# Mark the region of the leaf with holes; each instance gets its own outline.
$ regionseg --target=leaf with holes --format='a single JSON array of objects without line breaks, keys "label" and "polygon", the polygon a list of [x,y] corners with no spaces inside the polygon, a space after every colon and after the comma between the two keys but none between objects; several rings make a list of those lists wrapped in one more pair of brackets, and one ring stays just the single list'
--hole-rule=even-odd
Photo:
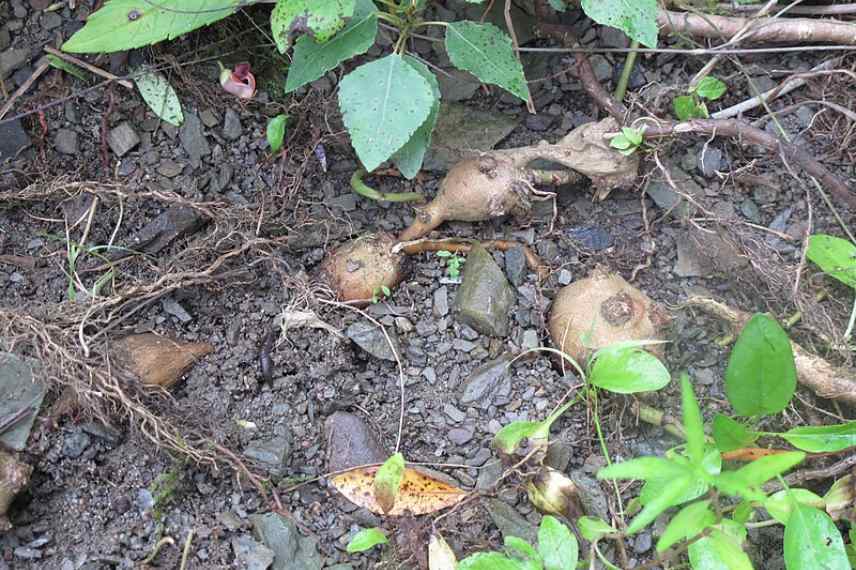
[{"label": "leaf with holes", "polygon": [[414,468],[405,468],[395,504],[389,512],[385,513],[374,497],[374,480],[379,467],[365,467],[351,470],[333,477],[330,482],[341,493],[352,502],[377,514],[384,514],[392,516],[401,516],[406,514],[419,515],[430,513],[455,505],[468,495],[464,490],[428,475]]},{"label": "leaf with holes", "polygon": [[154,72],[147,72],[136,77],[135,82],[142,97],[150,109],[162,120],[175,126],[181,126],[184,119],[180,102],[176,93],[168,81],[162,74]]},{"label": "leaf with holes", "polygon": [[301,34],[311,35],[319,43],[324,43],[345,26],[346,20],[354,14],[355,6],[355,0],[278,0],[271,14],[271,31],[278,50],[283,53],[289,49],[292,37]]},{"label": "leaf with holes", "polygon": [[391,54],[384,58],[362,65],[344,77],[339,86],[339,105],[354,148],[367,171],[372,171],[406,144],[428,117],[434,102],[433,92],[428,81],[399,55]]},{"label": "leaf with holes", "polygon": [[447,27],[445,45],[451,62],[459,69],[470,72],[483,82],[497,85],[524,101],[529,101],[529,92],[522,66],[515,55],[510,37],[492,24],[466,21],[451,22]]},{"label": "leaf with holes", "polygon": [[184,0],[180,3],[144,2],[137,0],[110,0],[100,9],[88,17],[85,26],[62,45],[63,51],[75,53],[115,52],[149,45],[165,40],[171,40],[183,34],[222,19],[232,14],[243,4],[242,0]]},{"label": "leaf with holes", "polygon": [[396,165],[401,173],[408,179],[414,178],[421,169],[425,154],[430,146],[432,133],[437,121],[440,105],[440,95],[439,84],[434,74],[429,70],[427,66],[417,59],[410,56],[404,56],[405,61],[425,78],[431,88],[434,97],[434,101],[427,119],[414,133],[406,144],[393,155],[392,160]]},{"label": "leaf with holes", "polygon": [[592,19],[601,24],[613,27],[623,31],[631,38],[650,48],[656,48],[658,31],[656,19],[658,7],[657,0],[582,0],[583,11]]},{"label": "leaf with holes", "polygon": [[305,34],[295,41],[292,59],[285,85],[285,91],[289,93],[319,78],[342,62],[355,56],[365,53],[374,42],[378,31],[377,8],[371,0],[356,0],[352,16],[342,30],[326,42],[322,43]]}]

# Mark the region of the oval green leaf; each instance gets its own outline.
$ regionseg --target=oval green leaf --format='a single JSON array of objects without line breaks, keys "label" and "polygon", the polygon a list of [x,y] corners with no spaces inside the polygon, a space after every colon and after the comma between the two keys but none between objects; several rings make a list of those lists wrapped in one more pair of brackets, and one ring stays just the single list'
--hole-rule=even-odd
[{"label": "oval green leaf", "polygon": [[424,123],[416,130],[407,143],[392,156],[392,160],[405,178],[412,179],[418,174],[422,166],[424,157],[431,143],[432,133],[436,124],[440,107],[440,93],[439,84],[435,76],[424,63],[411,56],[404,56],[406,63],[423,76],[431,87],[434,98],[430,113]]},{"label": "oval green leaf", "polygon": [[658,552],[663,552],[678,542],[692,538],[716,522],[716,515],[709,508],[709,500],[692,503],[680,510],[670,521],[657,543],[656,548]]},{"label": "oval green leaf", "polygon": [[348,553],[356,553],[366,551],[379,544],[384,544],[388,543],[388,539],[384,533],[379,528],[368,528],[360,531],[350,540],[346,548]]},{"label": "oval green leaf", "polygon": [[623,31],[629,37],[650,48],[656,48],[657,43],[658,29],[656,20],[658,7],[656,0],[582,0],[582,8],[586,15],[600,24],[610,26]]},{"label": "oval green leaf", "polygon": [[617,533],[618,531],[600,518],[589,516],[583,516],[578,519],[577,523],[581,536],[585,539],[591,542],[595,542],[604,536]]},{"label": "oval green leaf", "polygon": [[346,19],[354,15],[355,0],[278,0],[271,14],[271,29],[273,38],[280,53],[287,51],[290,46],[292,37],[297,34],[308,33],[319,43],[323,43],[327,41],[338,31],[344,27]]},{"label": "oval green leaf", "polygon": [[538,550],[541,556],[545,570],[571,570],[576,568],[579,555],[579,547],[575,537],[568,528],[553,516],[547,515],[542,518],[538,533]]},{"label": "oval green leaf", "polygon": [[819,508],[825,507],[825,502],[823,498],[806,489],[798,488],[778,491],[766,499],[763,504],[764,507],[774,519],[783,524],[787,524],[795,502],[799,504]]},{"label": "oval green leaf", "polygon": [[765,483],[769,480],[784,473],[804,460],[806,454],[802,452],[788,452],[778,454],[765,456],[755,460],[735,471],[734,474],[746,485],[750,487],[756,487]]},{"label": "oval green leaf", "polygon": [[754,570],[751,561],[734,538],[719,530],[714,530],[710,535],[691,544],[688,551],[692,570]]},{"label": "oval green leaf", "polygon": [[825,570],[850,570],[850,566],[841,535],[829,515],[818,509],[806,505],[796,504],[793,509],[785,527],[784,540],[784,556],[787,570],[815,570],[821,568]]},{"label": "oval green leaf", "polygon": [[428,118],[434,102],[434,97],[429,82],[399,55],[392,54],[375,61],[362,65],[344,77],[340,84],[338,98],[345,125],[349,132],[354,149],[367,171],[372,171],[391,156],[409,141],[413,134]]},{"label": "oval green leaf", "polygon": [[856,446],[856,420],[845,424],[818,426],[807,426],[794,428],[779,435],[799,449],[813,453],[828,452],[835,452]]},{"label": "oval green leaf", "polygon": [[847,240],[830,235],[819,234],[810,236],[806,255],[809,260],[816,264],[828,275],[851,287],[856,289],[856,245]]},{"label": "oval green leaf", "polygon": [[457,566],[457,570],[521,570],[521,564],[497,552],[482,552],[470,556],[461,561]]},{"label": "oval green leaf", "polygon": [[627,394],[660,389],[668,384],[670,380],[670,374],[663,364],[655,356],[637,347],[621,346],[603,348],[596,353],[589,380],[594,385],[612,392]]},{"label": "oval green leaf", "polygon": [[695,91],[698,96],[712,101],[718,99],[724,95],[727,89],[726,83],[714,77],[706,76],[697,84]]},{"label": "oval green leaf", "polygon": [[154,72],[146,72],[136,77],[135,82],[142,97],[153,113],[164,121],[175,126],[181,126],[184,119],[180,101],[175,91],[167,80],[162,74]]},{"label": "oval green leaf", "polygon": [[470,72],[483,82],[497,85],[524,101],[529,101],[529,92],[522,66],[515,55],[510,37],[492,24],[467,21],[457,21],[447,25],[445,45],[448,55],[452,63],[459,69]]},{"label": "oval green leaf", "polygon": [[796,370],[790,341],[786,333],[775,320],[764,314],[754,315],[746,324],[732,350],[725,375],[726,396],[738,415],[753,416],[774,414],[783,410],[791,400],[796,387]]},{"label": "oval green leaf", "polygon": [[745,447],[752,444],[756,441],[758,434],[750,430],[744,425],[729,417],[722,414],[718,414],[714,417],[713,424],[713,437],[717,447],[720,451],[725,452]]},{"label": "oval green leaf", "polygon": [[277,154],[283,145],[288,116],[284,114],[281,114],[269,120],[266,129],[266,137],[272,154]]}]

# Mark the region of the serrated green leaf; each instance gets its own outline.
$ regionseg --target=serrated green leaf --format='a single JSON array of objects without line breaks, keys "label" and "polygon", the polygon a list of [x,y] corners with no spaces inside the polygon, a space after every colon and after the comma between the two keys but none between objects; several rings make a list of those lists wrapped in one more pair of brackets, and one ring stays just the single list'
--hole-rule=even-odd
[{"label": "serrated green leaf", "polygon": [[603,520],[596,517],[588,516],[578,518],[577,523],[581,536],[585,539],[591,542],[595,542],[604,536],[617,533],[617,530]]},{"label": "serrated green leaf", "polygon": [[154,114],[166,122],[176,126],[181,126],[184,118],[179,98],[174,90],[167,80],[161,73],[153,72],[148,72],[138,75],[135,79],[135,83],[144,101]]},{"label": "serrated green leaf", "polygon": [[610,465],[599,470],[597,474],[597,479],[613,479],[624,480],[631,479],[648,480],[658,478],[675,478],[687,475],[690,470],[685,466],[664,458],[651,456],[634,458],[623,462]]},{"label": "serrated green leaf", "polygon": [[719,530],[713,530],[710,535],[697,541],[690,545],[688,553],[693,570],[754,570],[751,561],[736,541],[731,537]]},{"label": "serrated green leaf", "polygon": [[670,380],[670,374],[663,364],[652,354],[637,347],[621,346],[612,346],[599,350],[595,355],[589,381],[596,386],[617,393],[627,394],[660,389],[668,384]]},{"label": "serrated green leaf", "polygon": [[716,515],[709,508],[710,501],[706,500],[693,503],[680,510],[670,521],[657,543],[656,548],[658,552],[663,552],[678,542],[694,537],[710,526],[716,523]]},{"label": "serrated green leaf", "polygon": [[796,488],[795,489],[783,490],[776,492],[764,501],[763,506],[773,518],[782,524],[787,524],[795,502],[799,504],[819,508],[824,508],[825,502],[823,498],[812,492],[806,489]]},{"label": "serrated green leaf", "polygon": [[403,455],[400,453],[395,453],[385,461],[378,470],[374,477],[373,488],[374,496],[380,507],[385,513],[392,510],[398,497],[401,483],[404,474],[405,466]]},{"label": "serrated green leaf", "polygon": [[797,503],[793,509],[785,527],[784,540],[784,556],[787,570],[850,570],[850,566],[841,535],[829,515],[818,509]]},{"label": "serrated green leaf", "polygon": [[271,30],[273,38],[280,53],[285,53],[291,45],[291,40],[294,35],[304,33],[309,34],[319,43],[324,43],[345,26],[346,19],[354,15],[355,0],[278,0],[271,14]]},{"label": "serrated green leaf", "polygon": [[285,91],[289,93],[319,78],[342,62],[355,56],[365,53],[374,42],[377,34],[377,8],[371,0],[356,0],[353,15],[343,29],[325,43],[321,43],[306,35],[301,36],[295,43],[291,63],[286,80]]},{"label": "serrated green leaf", "polygon": [[445,45],[450,61],[459,69],[470,72],[483,82],[497,85],[524,101],[529,101],[529,92],[522,66],[515,55],[510,37],[492,24],[466,21],[451,22],[447,27]]},{"label": "serrated green leaf", "polygon": [[520,563],[496,552],[481,552],[470,556],[459,562],[456,570],[523,570]]},{"label": "serrated green leaf", "polygon": [[689,457],[691,465],[701,467],[703,462],[705,441],[703,422],[698,403],[693,392],[693,389],[688,376],[685,372],[681,377],[683,420],[687,443],[687,456]]},{"label": "serrated green leaf", "polygon": [[384,544],[388,543],[388,539],[384,533],[379,528],[368,528],[360,531],[350,540],[346,548],[348,553],[356,553],[366,551],[379,544]]},{"label": "serrated green leaf", "polygon": [[397,54],[390,54],[384,58],[362,65],[344,77],[339,86],[339,105],[354,148],[367,171],[372,171],[407,143],[414,133],[427,119],[434,102],[433,92],[427,80]]},{"label": "serrated green leaf", "polygon": [[856,289],[856,246],[849,241],[834,236],[822,234],[817,234],[809,237],[808,247],[806,253],[807,258],[821,268],[826,274],[851,287]]},{"label": "serrated green leaf", "polygon": [[766,415],[780,412],[788,405],[796,388],[796,370],[790,341],[786,333],[775,320],[764,314],[754,314],[742,331],[731,352],[725,375],[726,396],[738,415],[749,416]]},{"label": "serrated green leaf", "polygon": [[392,160],[405,178],[412,179],[418,174],[421,168],[425,154],[430,146],[432,134],[437,121],[440,105],[440,93],[439,84],[435,76],[424,63],[411,56],[404,56],[405,62],[411,66],[424,77],[431,87],[434,98],[433,104],[427,119],[414,133],[408,142],[392,156]]},{"label": "serrated green leaf", "polygon": [[114,52],[136,48],[175,38],[183,34],[219,20],[233,13],[243,4],[242,0],[182,0],[179,8],[173,4],[162,7],[163,2],[142,2],[138,0],[110,0],[100,9],[88,17],[85,26],[63,44],[62,51],[74,53]]},{"label": "serrated green leaf", "polygon": [[288,116],[284,114],[271,118],[268,122],[266,129],[266,137],[272,154],[276,154],[282,148]]},{"label": "serrated green leaf", "polygon": [[600,24],[610,26],[621,30],[631,38],[650,48],[656,48],[658,32],[658,28],[656,20],[658,7],[656,0],[582,0],[582,8],[586,15]]},{"label": "serrated green leaf", "polygon": [[718,99],[724,95],[727,89],[726,84],[715,77],[705,76],[698,84],[695,89],[695,93],[700,97],[713,101]]},{"label": "serrated green leaf", "polygon": [[579,555],[579,548],[576,538],[566,526],[553,516],[547,515],[542,518],[538,533],[538,549],[542,558],[545,570],[572,570],[576,568]]},{"label": "serrated green leaf", "polygon": [[794,428],[779,435],[793,445],[799,449],[813,453],[828,452],[835,452],[856,446],[856,420],[845,424],[818,426],[807,426]]},{"label": "serrated green leaf", "polygon": [[718,414],[714,417],[713,424],[713,437],[718,449],[723,452],[729,451],[742,448],[752,444],[757,440],[758,434],[750,430],[744,425],[729,417],[722,414]]}]

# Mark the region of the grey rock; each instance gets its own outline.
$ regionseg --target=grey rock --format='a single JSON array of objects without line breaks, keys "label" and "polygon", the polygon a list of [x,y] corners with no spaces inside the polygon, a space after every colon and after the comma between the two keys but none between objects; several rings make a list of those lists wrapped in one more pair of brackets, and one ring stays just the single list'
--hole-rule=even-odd
[{"label": "grey rock", "polygon": [[91,421],[82,425],[81,428],[87,433],[95,437],[109,442],[114,444],[118,442],[122,434],[116,429],[96,421]]},{"label": "grey rock", "polygon": [[0,26],[0,51],[4,51],[10,46],[11,42],[11,35],[8,27],[4,26]]},{"label": "grey rock", "polygon": [[350,564],[344,563],[340,563],[342,564],[336,564],[331,566],[327,566],[324,570],[354,570],[353,566]]},{"label": "grey rock", "polygon": [[601,55],[595,55],[589,58],[595,75],[599,82],[604,82],[610,79],[613,74],[613,67],[607,58]]},{"label": "grey rock", "polygon": [[79,152],[78,133],[69,129],[58,129],[55,139],[55,146],[58,152],[65,154],[74,155]]},{"label": "grey rock", "polygon": [[454,422],[459,423],[466,419],[466,414],[451,404],[446,404],[443,409],[445,414]]},{"label": "grey rock", "polygon": [[449,311],[448,298],[448,292],[447,287],[443,286],[434,291],[433,297],[433,314],[438,317],[443,317],[447,315]]},{"label": "grey rock", "polygon": [[107,142],[111,149],[118,157],[122,157],[135,147],[140,143],[140,139],[138,135],[128,122],[122,122],[108,132]]},{"label": "grey rock", "polygon": [[743,215],[752,222],[758,224],[761,220],[760,210],[753,200],[747,198],[747,199],[742,202],[740,206],[740,210]]},{"label": "grey rock", "polygon": [[445,171],[466,156],[470,156],[475,152],[489,150],[510,134],[518,120],[498,111],[486,111],[475,109],[459,103],[442,103],[438,121],[432,136],[432,144],[424,159],[423,169],[429,171]]},{"label": "grey rock", "polygon": [[485,490],[494,486],[500,479],[504,470],[500,461],[492,461],[479,470],[479,473],[476,484],[476,488],[480,490]]},{"label": "grey rock", "polygon": [[630,40],[624,32],[616,28],[609,26],[601,26],[598,30],[598,34],[600,38],[600,42],[603,46],[613,48],[626,48],[629,46]]},{"label": "grey rock", "polygon": [[171,160],[163,160],[158,166],[156,170],[159,174],[168,178],[173,178],[181,173],[183,169],[183,166]]},{"label": "grey rock", "polygon": [[288,435],[282,434],[267,439],[251,441],[244,450],[244,455],[249,458],[267,467],[269,471],[275,474],[281,473],[285,466],[290,455],[292,447],[291,439]]},{"label": "grey rock", "polygon": [[9,49],[1,53],[0,54],[0,79],[4,79],[13,72],[28,61],[30,54],[30,50],[23,48],[19,49]]},{"label": "grey rock", "polygon": [[488,499],[482,503],[487,510],[491,518],[504,537],[515,536],[523,539],[532,544],[536,543],[537,535],[537,528],[513,508],[503,501],[496,499]]},{"label": "grey rock", "polygon": [[41,406],[47,388],[41,381],[34,378],[32,363],[12,353],[0,352],[0,418],[10,417],[27,407],[33,410],[13,426],[0,434],[0,442],[6,447],[19,452],[24,449],[35,419]]},{"label": "grey rock", "polygon": [[220,121],[214,111],[210,109],[205,109],[199,115],[202,122],[207,128],[212,128],[218,125]]},{"label": "grey rock", "polygon": [[79,429],[75,429],[74,431],[66,434],[63,440],[62,453],[67,458],[75,459],[79,457],[84,453],[91,443],[91,439],[88,434]]},{"label": "grey rock", "polygon": [[452,428],[447,434],[447,438],[453,443],[457,445],[463,445],[470,441],[473,437],[474,433],[472,428],[464,427],[466,428]]},{"label": "grey rock", "polygon": [[652,545],[652,537],[650,531],[643,531],[638,535],[634,541],[633,545],[633,549],[636,554],[643,554],[650,550]]},{"label": "grey rock", "polygon": [[161,303],[164,311],[173,316],[183,323],[187,323],[193,320],[193,317],[189,314],[185,308],[172,297],[162,299]]},{"label": "grey rock", "polygon": [[490,254],[480,244],[470,251],[463,271],[462,282],[456,298],[456,305],[458,320],[484,335],[503,337],[507,334],[510,311],[515,297],[514,291],[503,273]]},{"label": "grey rock", "polygon": [[362,349],[374,357],[379,359],[391,361],[396,361],[396,354],[401,355],[401,350],[399,341],[397,335],[393,329],[387,327],[386,331],[392,346],[381,329],[372,323],[362,321],[358,321],[350,325],[345,331],[345,335],[354,342]]},{"label": "grey rock", "polygon": [[[761,94],[775,87],[776,83],[773,79],[765,75],[753,77],[749,78],[750,86],[750,95],[755,96]],[[757,93],[753,92],[757,89]]]},{"label": "grey rock", "polygon": [[12,159],[22,150],[30,145],[30,138],[22,126],[20,119],[4,122],[0,122],[0,164],[8,159]]},{"label": "grey rock", "polygon": [[564,472],[568,465],[573,454],[573,450],[571,446],[560,439],[550,441],[544,461],[544,464],[557,470]]},{"label": "grey rock", "polygon": [[441,95],[441,100],[450,102],[461,101],[468,99],[474,95],[478,89],[481,83],[473,76],[465,71],[454,69],[450,69],[443,73],[436,73]]},{"label": "grey rock", "polygon": [[573,470],[567,474],[570,480],[577,486],[579,498],[586,515],[599,517],[605,520],[609,520],[608,500],[606,495],[598,482],[582,470]]},{"label": "grey rock", "polygon": [[224,120],[223,133],[223,137],[229,140],[236,140],[242,135],[242,127],[238,113],[231,108],[227,108]]},{"label": "grey rock", "polygon": [[262,544],[258,542],[248,535],[242,535],[237,537],[233,537],[231,543],[235,558],[236,563],[247,570],[266,570],[274,563],[274,551]]},{"label": "grey rock", "polygon": [[537,331],[533,329],[528,329],[523,332],[521,344],[521,348],[525,350],[537,348],[540,345]]},{"label": "grey rock", "polygon": [[361,465],[383,462],[388,456],[376,436],[364,421],[354,414],[339,411],[333,414],[325,421],[324,429],[327,448],[328,471],[338,471]]},{"label": "grey rock", "polygon": [[[658,207],[669,212],[679,219],[685,219],[695,213],[695,207],[687,203],[683,197],[675,191],[664,177],[660,177],[651,180],[644,190],[650,196]],[[684,171],[678,166],[673,163],[665,165],[669,170],[672,180],[679,191],[696,199],[702,199],[705,191]]]},{"label": "grey rock", "polygon": [[182,146],[189,156],[194,167],[198,167],[201,163],[202,157],[209,155],[211,150],[203,131],[201,122],[197,114],[192,111],[185,112],[185,120],[180,129],[179,136]]},{"label": "grey rock", "polygon": [[717,171],[721,169],[722,157],[722,151],[717,148],[708,146],[707,149],[700,152],[697,159],[697,167],[699,172],[704,176],[708,178],[714,177]]},{"label": "grey rock", "polygon": [[508,396],[511,391],[511,382],[509,365],[513,358],[512,354],[506,354],[496,359],[488,362],[475,369],[463,384],[461,390],[460,403],[464,406],[474,405],[486,410],[496,396]]},{"label": "grey rock", "polygon": [[296,524],[283,516],[273,513],[269,513],[262,515],[251,515],[250,519],[253,525],[256,537],[274,552],[273,570],[320,570],[322,566],[321,557],[317,548],[317,541],[313,538],[300,535]]},{"label": "grey rock", "polygon": [[505,254],[505,270],[509,281],[516,287],[520,286],[524,281],[526,273],[526,260],[523,248],[518,246],[508,250]]},{"label": "grey rock", "polygon": [[599,226],[585,226],[571,228],[567,230],[568,236],[577,243],[580,247],[594,251],[600,251],[609,248],[613,242],[612,237],[607,230]]},{"label": "grey rock", "polygon": [[528,115],[525,120],[525,127],[535,132],[543,132],[548,130],[552,125],[556,118],[545,113],[540,113],[535,115]]},{"label": "grey rock", "polygon": [[51,30],[56,28],[62,25],[62,18],[59,13],[53,12],[47,12],[42,14],[41,19],[41,23],[42,27],[46,30]]},{"label": "grey rock", "polygon": [[573,279],[573,275],[570,271],[566,269],[561,269],[558,275],[558,283],[563,286],[571,283]]},{"label": "grey rock", "polygon": [[692,243],[685,239],[676,239],[677,259],[673,271],[678,277],[698,277],[706,275],[706,273],[703,262],[698,257],[698,248]]}]

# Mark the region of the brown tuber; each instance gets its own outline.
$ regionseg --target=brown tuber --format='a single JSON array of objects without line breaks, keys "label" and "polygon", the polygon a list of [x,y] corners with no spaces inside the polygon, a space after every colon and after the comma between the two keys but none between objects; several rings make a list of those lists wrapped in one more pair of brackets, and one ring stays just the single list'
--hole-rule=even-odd
[{"label": "brown tuber", "polygon": [[11,529],[11,524],[7,517],[8,510],[16,494],[22,490],[28,483],[30,475],[32,471],[32,467],[17,460],[14,455],[5,452],[0,449],[0,533]]},{"label": "brown tuber", "polygon": [[669,320],[666,312],[643,293],[626,282],[620,275],[609,273],[598,268],[587,278],[573,283],[561,289],[554,300],[548,326],[554,345],[583,366],[590,355],[598,349],[624,341],[661,340],[662,330]]},{"label": "brown tuber", "polygon": [[170,338],[152,333],[145,333],[125,336],[114,343],[115,357],[119,364],[137,376],[144,385],[168,388],[177,382],[196,360],[213,351],[213,346],[206,343],[188,343],[174,340]]},{"label": "brown tuber", "polygon": [[428,205],[417,209],[416,219],[400,236],[401,241],[415,240],[427,234],[445,221],[481,221],[505,215],[521,216],[528,213],[535,183],[545,182],[538,172],[527,167],[532,162],[538,159],[561,165],[591,178],[594,186],[602,192],[632,184],[636,179],[639,159],[637,155],[625,156],[609,146],[607,134],[617,132],[619,127],[614,119],[608,118],[596,123],[589,123],[576,128],[558,143],[487,152],[461,161],[452,168],[441,183],[437,196]]},{"label": "brown tuber", "polygon": [[392,235],[384,233],[360,237],[347,242],[328,255],[321,267],[322,279],[327,282],[336,293],[339,301],[349,302],[357,306],[366,306],[373,297],[381,296],[384,287],[390,290],[403,280],[405,254],[392,251],[396,241]]}]

